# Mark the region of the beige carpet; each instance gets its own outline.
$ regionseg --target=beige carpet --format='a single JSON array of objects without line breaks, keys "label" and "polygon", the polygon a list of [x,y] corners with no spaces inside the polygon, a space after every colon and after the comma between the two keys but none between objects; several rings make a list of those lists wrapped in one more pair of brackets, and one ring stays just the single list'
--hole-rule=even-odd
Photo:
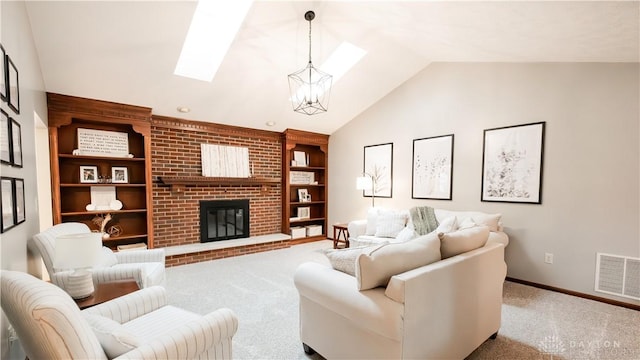
[{"label": "beige carpet", "polygon": [[[239,329],[234,339],[234,359],[323,359],[317,355],[310,357],[303,352],[298,333],[298,296],[291,277],[299,263],[311,261],[329,264],[320,250],[331,247],[331,241],[321,241],[268,252],[167,268],[167,286],[172,304],[202,314],[221,307],[228,307],[235,311],[239,319]],[[640,359],[640,312],[509,282],[505,282],[502,314],[502,325],[497,340],[488,340],[467,358],[470,359]]]}]

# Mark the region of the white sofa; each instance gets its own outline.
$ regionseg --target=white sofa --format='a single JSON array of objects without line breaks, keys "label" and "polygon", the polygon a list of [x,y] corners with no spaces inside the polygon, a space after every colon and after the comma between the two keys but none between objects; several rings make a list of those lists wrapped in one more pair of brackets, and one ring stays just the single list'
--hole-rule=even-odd
[{"label": "white sofa", "polygon": [[[375,244],[403,242],[414,238],[419,235],[414,231],[409,210],[399,210],[378,208],[368,210],[367,219],[354,220],[348,223],[349,247],[355,247]],[[434,209],[436,219],[440,225],[439,231],[448,232],[463,227],[476,225],[486,225],[490,227],[489,243],[495,242],[502,243],[506,247],[509,242],[508,235],[504,232],[500,214],[491,214],[475,211],[459,211],[440,209]]]},{"label": "white sofa", "polygon": [[[300,298],[300,336],[305,351],[309,354],[316,352],[328,359],[463,359],[489,338],[495,338],[500,327],[503,284],[506,274],[506,264],[504,260],[504,244],[496,241],[488,242],[489,231],[484,225],[439,236],[434,232],[400,243],[326,251],[327,255],[359,253],[353,269],[339,268],[340,262],[350,264],[345,258],[330,258],[333,266],[310,262],[300,265],[293,277]],[[459,244],[470,245],[460,233],[483,233],[484,240],[472,246],[473,250],[462,251]],[[430,256],[425,265],[415,267],[416,262]],[[381,282],[370,282],[371,275],[377,277]],[[355,271],[354,276],[345,272]],[[439,261],[441,253],[445,258]]]}]

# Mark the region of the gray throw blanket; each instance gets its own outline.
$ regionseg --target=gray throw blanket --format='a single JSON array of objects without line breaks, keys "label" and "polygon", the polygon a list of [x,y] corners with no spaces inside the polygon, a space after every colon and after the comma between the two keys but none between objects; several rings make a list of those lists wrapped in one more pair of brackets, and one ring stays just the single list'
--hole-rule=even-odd
[{"label": "gray throw blanket", "polygon": [[436,218],[435,213],[433,208],[428,206],[424,206],[422,207],[414,207],[410,209],[410,214],[415,230],[418,235],[424,235],[429,233],[435,230],[438,226],[438,222]]}]

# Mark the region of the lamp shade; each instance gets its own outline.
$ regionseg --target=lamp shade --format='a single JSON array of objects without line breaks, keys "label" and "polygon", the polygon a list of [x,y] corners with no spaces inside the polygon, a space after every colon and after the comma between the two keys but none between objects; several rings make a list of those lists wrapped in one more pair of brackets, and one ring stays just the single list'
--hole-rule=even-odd
[{"label": "lamp shade", "polygon": [[373,183],[371,177],[367,176],[361,176],[356,178],[356,189],[361,190],[371,190],[373,187]]},{"label": "lamp shade", "polygon": [[79,269],[92,267],[98,260],[101,252],[102,242],[102,233],[92,233],[67,234],[56,237],[55,252],[54,267],[60,269]]}]

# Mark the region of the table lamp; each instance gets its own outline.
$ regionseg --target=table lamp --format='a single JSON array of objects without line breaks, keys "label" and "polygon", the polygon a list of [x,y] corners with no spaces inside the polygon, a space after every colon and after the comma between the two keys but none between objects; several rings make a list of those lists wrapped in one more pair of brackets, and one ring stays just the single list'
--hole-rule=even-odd
[{"label": "table lamp", "polygon": [[91,269],[97,261],[101,251],[102,243],[102,233],[79,233],[56,236],[54,268],[63,269],[69,269],[73,271],[64,285],[64,289],[73,299],[82,299],[91,296],[94,291],[94,287]]}]

